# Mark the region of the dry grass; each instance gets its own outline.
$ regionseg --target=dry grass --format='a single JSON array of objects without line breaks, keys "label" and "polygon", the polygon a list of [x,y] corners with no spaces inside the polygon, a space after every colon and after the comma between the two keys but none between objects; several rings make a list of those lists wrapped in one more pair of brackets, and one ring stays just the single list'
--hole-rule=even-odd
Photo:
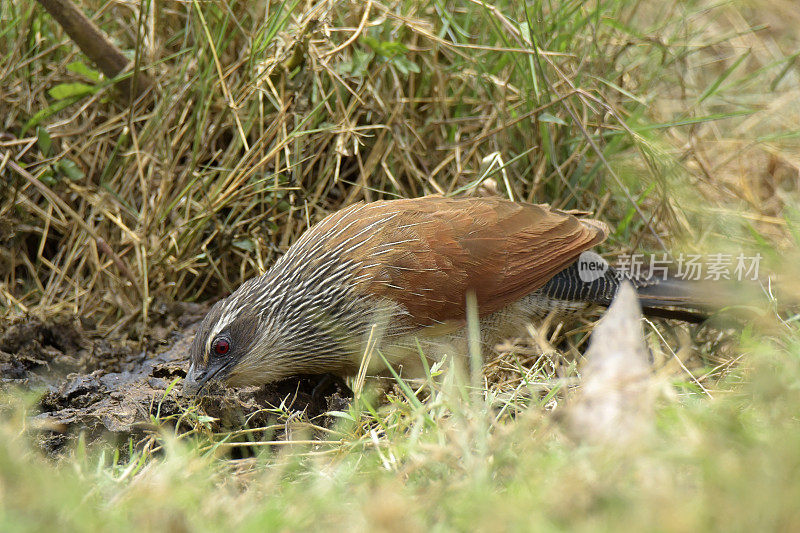
[{"label": "dry grass", "polygon": [[[79,315],[91,320],[102,335],[140,340],[147,335],[162,302],[216,299],[270,265],[311,222],[353,201],[427,194],[495,194],[591,211],[617,229],[603,249],[609,256],[636,251],[761,253],[784,298],[796,297],[800,131],[799,19],[793,0],[730,3],[622,0],[500,3],[398,0],[295,2],[85,1],[82,6],[157,81],[155,91],[133,107],[119,98],[32,0],[0,4],[0,306],[5,320],[29,313]],[[770,314],[770,331],[749,323],[734,332],[645,323],[658,374],[673,380],[660,399],[656,434],[641,453],[573,448],[546,415],[574,382],[576,360],[588,337],[587,323],[567,333],[557,324],[538,325],[527,338],[512,341],[484,366],[485,402],[476,402],[452,383],[429,384],[425,403],[401,385],[381,410],[362,397],[328,440],[315,446],[300,437],[280,453],[232,462],[208,462],[225,436],[213,435],[193,448],[156,433],[149,449],[129,459],[86,456],[81,447],[57,470],[32,458],[19,428],[26,426],[25,406],[0,406],[18,417],[0,427],[0,523],[24,530],[55,519],[72,527],[183,528],[248,527],[341,529],[343,524],[414,525],[437,523],[458,529],[596,529],[606,523],[629,529],[769,528],[789,530],[796,526],[798,377],[796,317],[783,321]]]},{"label": "dry grass", "polygon": [[[0,72],[11,83],[2,95],[4,156],[21,163],[73,208],[122,260],[125,269],[115,268],[94,238],[26,181],[12,174],[1,207],[13,253],[5,257],[4,299],[9,308],[65,309],[97,316],[99,325],[109,327],[123,319],[144,322],[154,298],[192,300],[218,296],[269,264],[308,224],[330,210],[360,199],[485,190],[523,199],[594,210],[608,209],[613,174],[594,150],[613,141],[629,145],[637,140],[623,131],[633,100],[607,86],[627,77],[618,59],[630,45],[623,33],[603,25],[569,28],[558,13],[542,13],[545,22],[562,30],[558,42],[548,42],[546,32],[529,37],[501,11],[478,5],[449,12],[427,3],[327,3],[299,6],[289,14],[261,3],[226,5],[167,3],[145,17],[136,39],[136,5],[123,2],[87,5],[125,50],[140,46],[143,66],[159,80],[153,99],[131,110],[112,102],[110,89],[89,82],[68,65],[83,60],[54,24],[28,1],[10,8],[18,25],[5,35],[9,50]],[[93,94],[53,101],[50,89],[78,81],[93,87]],[[490,177],[478,175],[483,157],[498,151],[507,166]],[[489,38],[477,43],[470,36],[489,24]]]},{"label": "dry grass", "polygon": [[[750,249],[763,238],[781,247],[794,244],[786,220],[798,188],[796,54],[797,38],[784,23],[775,25],[776,10],[692,7],[676,1],[656,8],[637,2],[604,2],[595,8],[568,1],[555,8],[420,2],[160,3],[144,13],[133,2],[88,3],[85,7],[124,50],[130,50],[158,84],[155,92],[131,107],[90,67],[56,25],[30,0],[8,7],[1,77],[7,82],[0,97],[2,157],[25,167],[28,178],[1,166],[8,185],[0,196],[1,298],[8,317],[26,313],[90,316],[100,333],[142,339],[157,306],[174,300],[205,301],[223,296],[248,277],[264,271],[308,225],[330,211],[359,200],[428,194],[494,194],[588,210],[618,227],[607,246],[609,252],[728,249]],[[705,353],[694,366],[723,368],[736,354]],[[676,351],[679,343],[663,340],[660,352]]]}]

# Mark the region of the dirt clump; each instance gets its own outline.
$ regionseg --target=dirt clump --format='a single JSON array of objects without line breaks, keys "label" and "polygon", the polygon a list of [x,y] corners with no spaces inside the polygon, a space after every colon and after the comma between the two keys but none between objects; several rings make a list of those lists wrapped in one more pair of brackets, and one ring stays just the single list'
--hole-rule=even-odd
[{"label": "dirt clump", "polygon": [[[49,453],[57,453],[82,433],[88,442],[104,441],[125,448],[129,441],[141,442],[166,427],[180,432],[195,429],[202,415],[205,430],[216,432],[234,429],[263,427],[275,424],[281,412],[300,412],[315,423],[329,427],[335,421],[325,415],[328,411],[346,409],[352,394],[343,381],[322,376],[304,376],[264,387],[235,390],[215,387],[199,399],[184,397],[180,383],[188,368],[188,352],[197,324],[174,334],[169,347],[138,361],[131,360],[117,371],[101,368],[86,373],[72,373],[48,389],[39,402],[40,414],[34,419],[40,430],[40,446]],[[281,438],[273,432],[272,438]]]},{"label": "dirt clump", "polygon": [[72,319],[56,319],[45,321],[35,317],[26,317],[0,327],[0,385],[18,385],[33,387],[45,385],[56,375],[63,375],[67,372],[82,369],[85,365],[88,354],[86,336],[79,321]]},{"label": "dirt clump", "polygon": [[[141,443],[166,428],[179,432],[195,430],[209,433],[246,428],[274,427],[280,417],[301,415],[319,425],[330,426],[335,421],[324,413],[346,409],[353,394],[340,379],[322,376],[303,376],[264,387],[234,390],[216,386],[199,399],[184,397],[181,382],[187,372],[189,348],[200,320],[209,307],[196,304],[159,304],[154,307],[149,328],[138,340],[99,336],[91,323],[74,317],[43,319],[30,316],[0,325],[0,389],[42,390],[34,422],[41,447],[50,454],[64,451],[81,433],[88,443],[107,442],[126,449],[129,442]],[[281,438],[281,431],[272,431],[268,438]]]}]

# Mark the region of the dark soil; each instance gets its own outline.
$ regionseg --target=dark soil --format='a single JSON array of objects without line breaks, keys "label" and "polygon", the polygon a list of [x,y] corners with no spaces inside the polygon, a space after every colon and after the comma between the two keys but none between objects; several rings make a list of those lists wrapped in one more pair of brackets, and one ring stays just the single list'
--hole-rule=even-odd
[{"label": "dark soil", "polygon": [[[106,441],[125,449],[129,442],[141,443],[165,427],[181,432],[193,429],[215,432],[246,427],[255,428],[274,425],[280,413],[299,412],[316,424],[328,427],[334,422],[325,412],[346,409],[352,394],[342,381],[323,376],[303,376],[265,387],[234,390],[216,387],[199,399],[183,397],[181,383],[188,366],[188,350],[198,323],[206,308],[194,305],[176,307],[174,313],[164,312],[162,322],[151,328],[151,335],[145,342],[111,341],[88,334],[80,321],[72,319],[44,321],[31,317],[5,326],[0,332],[0,389],[20,388],[43,390],[35,422],[41,447],[49,453],[59,453],[82,433],[88,442]],[[270,438],[281,438],[273,433]]]}]

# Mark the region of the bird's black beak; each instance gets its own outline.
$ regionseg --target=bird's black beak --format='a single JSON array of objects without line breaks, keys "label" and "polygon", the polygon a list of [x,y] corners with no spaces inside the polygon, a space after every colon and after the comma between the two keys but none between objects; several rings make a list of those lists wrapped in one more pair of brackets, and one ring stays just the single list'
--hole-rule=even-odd
[{"label": "bird's black beak", "polygon": [[183,393],[184,395],[193,397],[197,395],[202,387],[207,381],[207,377],[199,374],[205,374],[201,372],[199,373],[195,371],[195,365],[191,364],[188,370],[185,378],[183,382]]},{"label": "bird's black beak", "polygon": [[183,394],[190,397],[198,396],[202,391],[206,384],[216,378],[223,374],[225,369],[228,365],[222,362],[210,365],[204,369],[198,369],[194,363],[191,364],[183,383]]}]

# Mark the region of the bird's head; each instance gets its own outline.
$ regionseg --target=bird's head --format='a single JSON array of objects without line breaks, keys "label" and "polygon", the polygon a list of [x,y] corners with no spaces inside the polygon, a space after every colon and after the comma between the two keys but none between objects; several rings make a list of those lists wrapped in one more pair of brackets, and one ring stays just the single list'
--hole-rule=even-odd
[{"label": "bird's head", "polygon": [[[352,364],[348,356],[359,350],[360,334],[365,327],[365,314],[341,295],[330,297],[337,291],[325,290],[324,295],[316,292],[316,284],[283,284],[273,276],[267,275],[247,281],[231,295],[215,304],[201,323],[190,349],[190,367],[183,385],[184,394],[196,395],[211,381],[230,386],[251,386],[267,384],[300,374],[347,373]],[[302,288],[314,287],[315,291],[301,293]]]},{"label": "bird's head", "polygon": [[230,312],[230,306],[233,295],[228,299],[218,302],[205,317],[198,330],[190,349],[190,366],[183,387],[184,393],[195,395],[208,383],[214,381],[224,383],[241,378],[240,366],[249,358],[257,341],[256,333],[259,328],[259,315],[249,312]]}]

